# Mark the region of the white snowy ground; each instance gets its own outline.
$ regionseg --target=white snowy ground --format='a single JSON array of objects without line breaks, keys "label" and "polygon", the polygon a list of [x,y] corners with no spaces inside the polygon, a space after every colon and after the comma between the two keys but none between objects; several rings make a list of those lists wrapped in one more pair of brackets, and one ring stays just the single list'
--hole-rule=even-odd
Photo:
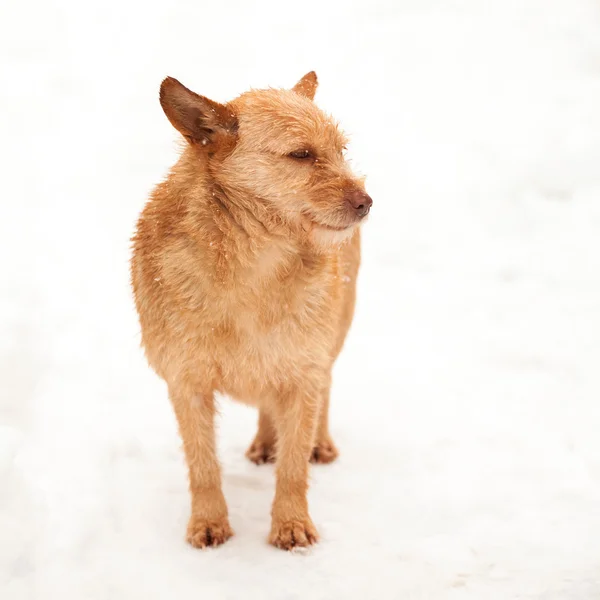
[{"label": "white snowy ground", "polygon": [[[8,1],[0,9],[1,218],[0,223],[0,596],[3,600],[212,598],[217,599],[496,599],[591,600],[600,598],[600,6],[591,0],[402,1],[270,3],[178,1],[144,2]],[[305,555],[285,554],[266,545],[274,469],[250,464],[243,455],[256,423],[253,410],[223,400],[220,439],[225,489],[236,537],[217,551],[195,551],[182,541],[188,510],[185,472],[174,421],[163,384],[149,371],[138,348],[138,328],[128,288],[128,237],[147,193],[176,158],[176,138],[157,102],[158,83],[169,73],[201,93],[223,101],[252,86],[289,85],[311,68],[320,74],[319,105],[337,115],[353,138],[352,154],[376,203],[366,230],[359,303],[352,335],[337,367],[333,395],[333,432],[343,454],[337,464],[313,469],[310,502],[323,542]]]}]

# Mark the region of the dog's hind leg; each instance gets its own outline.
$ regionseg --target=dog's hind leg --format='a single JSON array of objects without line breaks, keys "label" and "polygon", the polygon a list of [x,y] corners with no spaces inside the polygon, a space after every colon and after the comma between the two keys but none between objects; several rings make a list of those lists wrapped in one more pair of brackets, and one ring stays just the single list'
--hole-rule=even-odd
[{"label": "dog's hind leg", "polygon": [[[247,458],[258,465],[276,462],[276,444],[277,438],[275,429],[271,419],[264,409],[259,410],[258,429],[254,439],[246,453]],[[323,403],[321,407],[314,447],[309,460],[316,464],[327,464],[333,462],[339,456],[339,452],[332,440],[329,430],[329,389],[325,389],[323,396]]]},{"label": "dog's hind leg", "polygon": [[339,452],[332,440],[329,431],[329,415],[330,389],[328,386],[323,393],[323,398],[319,418],[315,443],[310,460],[313,463],[318,463],[325,464],[333,462],[339,456]]},{"label": "dog's hind leg", "polygon": [[276,432],[271,418],[263,408],[259,409],[258,430],[252,443],[246,452],[246,457],[257,465],[275,462],[276,452]]}]

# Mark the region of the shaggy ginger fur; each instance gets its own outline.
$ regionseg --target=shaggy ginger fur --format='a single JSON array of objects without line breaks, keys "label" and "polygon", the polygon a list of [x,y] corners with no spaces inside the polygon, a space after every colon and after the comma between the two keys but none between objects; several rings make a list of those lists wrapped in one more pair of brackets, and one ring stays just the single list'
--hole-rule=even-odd
[{"label": "shaggy ginger fur", "polygon": [[277,479],[269,541],[283,550],[315,543],[319,537],[310,517],[306,498],[309,460],[328,463],[338,456],[327,426],[332,365],[342,346],[353,315],[360,252],[358,226],[372,205],[361,180],[351,174],[343,154],[346,141],[336,126],[312,101],[318,82],[313,71],[304,76],[292,90],[253,90],[224,105],[195,94],[170,77],[161,84],[160,102],[169,120],[189,143],[166,180],[156,187],[138,222],[131,267],[133,287],[142,330],[142,340],[150,364],[167,383],[183,442],[190,480],[191,514],[186,538],[195,548],[221,544],[233,534],[221,485],[220,467],[215,452],[214,393],[221,392],[260,408],[258,432],[246,455],[257,464],[277,459]]}]

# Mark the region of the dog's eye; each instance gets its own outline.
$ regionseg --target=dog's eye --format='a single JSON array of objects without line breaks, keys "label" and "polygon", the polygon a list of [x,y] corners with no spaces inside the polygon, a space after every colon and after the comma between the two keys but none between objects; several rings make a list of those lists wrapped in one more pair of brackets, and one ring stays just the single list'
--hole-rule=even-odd
[{"label": "dog's eye", "polygon": [[289,155],[290,157],[298,159],[306,159],[313,158],[313,155],[307,150],[298,150],[300,151],[291,152]]}]

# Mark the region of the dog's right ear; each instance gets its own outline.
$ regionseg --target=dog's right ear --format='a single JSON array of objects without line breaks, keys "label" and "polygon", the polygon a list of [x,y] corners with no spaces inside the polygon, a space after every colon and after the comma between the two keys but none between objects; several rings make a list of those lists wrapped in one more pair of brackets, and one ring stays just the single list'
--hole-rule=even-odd
[{"label": "dog's right ear", "polygon": [[291,90],[313,101],[317,88],[318,84],[318,79],[316,74],[314,71],[310,71],[301,78],[295,85]]},{"label": "dog's right ear", "polygon": [[177,80],[168,76],[162,83],[160,89],[160,103],[167,117],[173,126],[193,145],[198,144],[205,146],[216,144],[224,135],[230,139],[235,138],[238,128],[237,116],[227,107],[195,93],[187,88]]}]

